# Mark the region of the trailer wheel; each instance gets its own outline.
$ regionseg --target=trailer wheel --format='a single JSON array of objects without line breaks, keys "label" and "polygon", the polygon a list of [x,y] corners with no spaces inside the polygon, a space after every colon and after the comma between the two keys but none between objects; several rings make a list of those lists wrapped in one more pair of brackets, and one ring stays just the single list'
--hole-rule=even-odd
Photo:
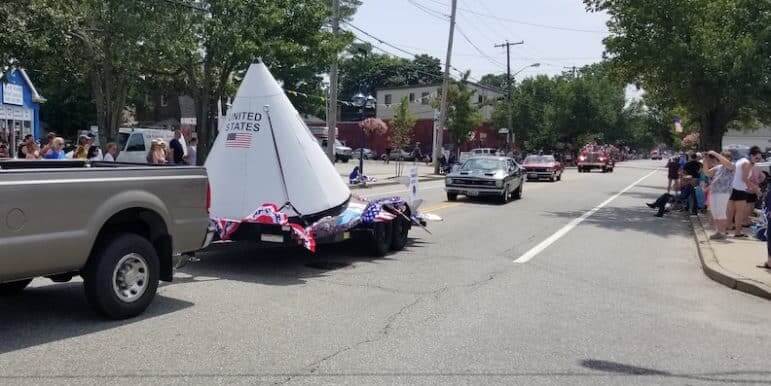
[{"label": "trailer wheel", "polygon": [[403,250],[406,245],[408,241],[408,236],[411,225],[408,221],[403,218],[399,217],[394,220],[393,223],[391,250],[395,251],[399,251]]},{"label": "trailer wheel", "polygon": [[26,279],[24,280],[0,284],[0,296],[8,296],[17,294],[24,290],[30,283],[33,279]]},{"label": "trailer wheel", "polygon": [[385,256],[389,251],[391,247],[393,230],[392,222],[379,222],[374,224],[373,229],[373,252],[374,256],[379,257]]}]

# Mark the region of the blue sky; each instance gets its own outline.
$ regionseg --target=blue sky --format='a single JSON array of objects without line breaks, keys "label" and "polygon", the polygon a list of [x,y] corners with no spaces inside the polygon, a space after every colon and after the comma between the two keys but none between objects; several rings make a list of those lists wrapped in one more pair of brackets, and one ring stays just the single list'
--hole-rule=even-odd
[{"label": "blue sky", "polygon": [[[581,0],[458,0],[459,7],[452,65],[462,70],[471,69],[473,79],[488,73],[504,73],[506,60],[505,49],[492,47],[508,39],[513,42],[524,40],[525,44],[512,47],[512,72],[536,62],[542,63],[540,67],[526,69],[517,78],[543,73],[548,74],[559,74],[565,66],[580,66],[599,61],[603,51],[602,39],[607,33],[606,25],[607,15],[587,13]],[[353,24],[375,36],[407,51],[418,53],[427,53],[444,60],[449,22],[441,14],[450,15],[450,0],[365,0],[352,20]],[[409,56],[383,44],[374,45],[403,56]],[[361,37],[375,42],[361,33],[356,34]]]}]

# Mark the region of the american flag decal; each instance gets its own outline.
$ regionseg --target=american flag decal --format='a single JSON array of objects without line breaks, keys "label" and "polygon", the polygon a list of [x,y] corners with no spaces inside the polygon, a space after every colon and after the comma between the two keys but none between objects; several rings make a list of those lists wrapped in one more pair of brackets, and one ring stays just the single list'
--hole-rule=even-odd
[{"label": "american flag decal", "polygon": [[235,148],[250,148],[252,139],[252,133],[228,133],[226,138],[225,145],[226,147]]}]

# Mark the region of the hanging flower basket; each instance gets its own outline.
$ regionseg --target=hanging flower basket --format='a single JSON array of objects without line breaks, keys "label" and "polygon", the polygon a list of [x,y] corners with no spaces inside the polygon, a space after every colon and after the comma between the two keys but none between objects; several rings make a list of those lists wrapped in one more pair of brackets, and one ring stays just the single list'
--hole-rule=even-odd
[{"label": "hanging flower basket", "polygon": [[386,133],[388,129],[387,124],[382,120],[378,118],[367,118],[360,122],[359,125],[364,131],[366,135],[370,136],[377,135],[382,135]]},{"label": "hanging flower basket", "polygon": [[682,140],[682,147],[688,149],[694,149],[698,147],[700,136],[698,132],[694,132],[685,136]]}]

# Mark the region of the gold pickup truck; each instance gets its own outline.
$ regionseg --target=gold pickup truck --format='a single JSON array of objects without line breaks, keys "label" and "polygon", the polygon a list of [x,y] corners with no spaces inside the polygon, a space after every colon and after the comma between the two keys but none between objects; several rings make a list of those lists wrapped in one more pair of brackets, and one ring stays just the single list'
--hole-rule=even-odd
[{"label": "gold pickup truck", "polygon": [[82,276],[87,299],[94,308],[109,318],[122,319],[136,316],[145,310],[154,298],[160,280],[171,282],[174,268],[193,252],[207,246],[213,234],[208,217],[208,181],[205,169],[201,167],[160,167],[81,161],[0,161],[0,297],[21,292],[36,277],[47,277],[56,282],[67,282],[75,276]]}]

